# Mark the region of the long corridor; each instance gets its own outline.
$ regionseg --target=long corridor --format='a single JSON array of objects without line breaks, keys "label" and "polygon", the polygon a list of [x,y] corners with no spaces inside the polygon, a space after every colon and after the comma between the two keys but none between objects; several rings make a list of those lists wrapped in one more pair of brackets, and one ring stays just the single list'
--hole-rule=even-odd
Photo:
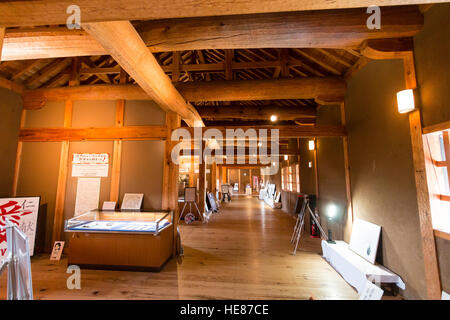
[{"label": "long corridor", "polygon": [[[307,237],[303,238],[296,256],[291,255],[290,237],[295,222],[294,218],[281,210],[273,210],[254,197],[241,196],[233,198],[232,202],[223,205],[220,212],[212,215],[208,224],[180,225],[184,248],[184,257],[178,260],[172,259],[160,273],[92,270],[81,270],[81,290],[68,290],[65,282],[70,275],[66,273],[67,259],[54,263],[43,255],[32,259],[33,284],[36,299],[311,299],[358,299],[358,294],[320,257],[320,240]],[[1,279],[0,298],[4,299],[6,292],[5,274]]]}]

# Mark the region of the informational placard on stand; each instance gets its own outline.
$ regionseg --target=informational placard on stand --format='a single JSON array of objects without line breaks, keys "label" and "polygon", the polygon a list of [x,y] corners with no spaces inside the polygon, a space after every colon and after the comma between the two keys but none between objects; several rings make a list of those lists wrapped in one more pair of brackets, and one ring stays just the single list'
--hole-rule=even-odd
[{"label": "informational placard on stand", "polygon": [[102,210],[105,211],[115,211],[116,207],[116,205],[117,205],[115,201],[104,201],[103,203]]},{"label": "informational placard on stand", "polygon": [[77,187],[75,206],[74,217],[85,213],[99,208],[100,189],[101,179],[99,178],[78,178]]},{"label": "informational placard on stand", "polygon": [[122,203],[121,208],[121,210],[128,211],[138,211],[141,209],[143,201],[144,194],[139,194],[125,193]]},{"label": "informational placard on stand", "polygon": [[[7,219],[14,224],[18,226],[21,231],[28,237],[29,242],[30,256],[32,256],[34,252],[35,237],[36,233],[38,210],[39,212],[40,197],[19,197],[17,198],[0,198],[0,226],[5,227],[5,219]],[[0,259],[4,259],[7,252],[7,247],[6,230],[3,230],[0,234]]]},{"label": "informational placard on stand", "polygon": [[107,177],[109,169],[109,153],[90,154],[92,153],[74,153],[72,159],[72,177]]},{"label": "informational placard on stand", "polygon": [[187,187],[185,188],[184,197],[184,201],[187,202],[196,202],[196,188],[194,187]]}]

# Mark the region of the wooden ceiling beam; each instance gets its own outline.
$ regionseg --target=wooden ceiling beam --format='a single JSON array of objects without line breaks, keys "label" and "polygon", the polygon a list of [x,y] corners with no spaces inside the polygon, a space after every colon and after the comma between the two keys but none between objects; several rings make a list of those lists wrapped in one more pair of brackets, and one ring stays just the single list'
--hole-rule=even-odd
[{"label": "wooden ceiling beam", "polygon": [[294,79],[287,79],[236,81],[215,81],[200,83],[186,83],[178,84],[177,88],[187,101],[234,101],[257,100],[294,99],[314,99],[321,96],[333,97],[339,99],[343,99],[346,91],[346,86],[345,82],[342,78],[336,77],[319,78],[311,77],[310,78]]},{"label": "wooden ceiling beam", "polygon": [[315,108],[309,107],[309,108],[298,106],[284,107],[280,108],[279,106],[263,106],[259,107],[249,106],[229,105],[231,106],[212,107],[206,106],[196,107],[202,118],[214,120],[229,119],[234,119],[236,118],[241,119],[264,120],[269,120],[272,115],[276,115],[279,120],[294,120],[302,118],[317,118],[317,113]]},{"label": "wooden ceiling beam", "polygon": [[[337,100],[345,97],[346,87],[345,81],[341,78],[315,78],[268,80],[228,81],[215,81],[178,83],[176,87],[184,98],[188,101],[235,101],[258,100],[295,99],[304,99],[327,98]],[[136,85],[91,85],[45,89],[26,90],[24,94],[24,109],[40,109],[46,101],[71,100],[152,100],[152,96]]]},{"label": "wooden ceiling beam", "polygon": [[362,55],[370,59],[378,60],[381,59],[403,59],[407,55],[414,50],[414,43],[413,38],[398,38],[396,39],[378,39],[368,40],[363,43],[361,47],[361,51]]},{"label": "wooden ceiling beam", "polygon": [[6,29],[4,54],[1,61],[39,59],[65,57],[85,56],[102,55],[107,54],[105,50],[99,43],[83,30],[70,30],[65,27],[42,27],[38,28],[18,29]]},{"label": "wooden ceiling beam", "polygon": [[[204,128],[204,130],[211,129],[216,129],[220,131],[223,136],[223,140],[228,140],[226,134],[226,129],[241,129],[245,132],[249,129],[254,129],[258,133],[262,129],[267,129],[267,138],[270,139],[271,135],[271,130],[275,129],[279,130],[279,139],[298,138],[305,137],[303,138],[318,137],[340,137],[348,135],[345,128],[341,126],[308,126],[288,125],[278,126],[274,125],[252,126],[233,126],[208,126]],[[194,136],[193,128],[184,128],[187,129]]]},{"label": "wooden ceiling beam", "polygon": [[[144,41],[152,52],[212,49],[216,48],[227,49],[257,48],[339,48],[356,49],[364,40],[378,38],[412,37],[423,27],[423,17],[416,6],[383,7],[383,21],[381,30],[369,30],[366,26],[367,15],[365,9],[330,10],[306,12],[299,12],[217,17],[218,11],[214,11],[213,17],[150,21],[142,23],[138,28]],[[69,30],[64,27],[52,28],[7,29],[2,60],[11,60],[100,55],[108,54],[99,43],[83,30]],[[96,11],[97,17],[95,21],[101,20],[101,14],[108,12],[114,4],[107,3],[108,10]],[[0,3],[0,25],[5,14],[3,8],[5,3]],[[83,21],[87,21],[87,9],[82,9]],[[8,19],[21,16],[16,9]],[[11,1],[5,12],[11,11],[15,4]],[[66,23],[67,15],[64,8],[61,12],[65,16],[62,25]],[[34,15],[35,11],[20,11],[24,14]],[[127,3],[122,9],[130,8],[131,4]],[[52,24],[47,18],[44,25]],[[32,25],[33,19],[25,19]],[[126,14],[116,20],[123,20]],[[45,3],[45,0],[33,3]],[[256,7],[261,8],[260,3]],[[304,1],[294,1],[299,3]]]},{"label": "wooden ceiling beam", "polygon": [[118,63],[141,87],[149,96],[165,110],[176,112],[190,126],[203,126],[203,121],[193,106],[186,102],[171,82],[170,78],[166,75],[153,55],[147,48],[139,35],[129,21],[120,21],[116,22],[86,23],[82,27],[93,36],[111,55]]},{"label": "wooden ceiling beam", "polygon": [[20,130],[19,141],[35,142],[40,141],[91,141],[114,140],[165,140],[167,137],[167,128],[164,126],[135,126],[131,127],[121,127],[99,128],[26,128]]},{"label": "wooden ceiling beam", "polygon": [[[79,0],[75,3],[80,7],[83,22],[117,21],[124,20],[147,20],[196,17],[219,16],[281,12],[336,9],[357,8],[366,8],[373,4],[373,0],[342,0],[338,1],[320,0],[305,0],[301,1],[293,0],[256,0],[225,2],[218,0],[188,2],[179,0],[168,0],[163,2],[156,0]],[[0,25],[8,27],[54,25],[65,24],[68,16],[66,12],[68,7],[74,2],[70,0],[54,1],[1,1],[0,6]],[[394,6],[430,3],[425,0],[383,0],[382,6]],[[446,0],[434,0],[435,4]]]},{"label": "wooden ceiling beam", "polygon": [[356,48],[366,39],[379,38],[394,38],[414,35],[420,31],[423,25],[423,17],[417,7],[411,6],[395,7],[383,8],[382,15],[383,21],[381,30],[369,30],[366,25],[368,16],[365,9],[332,10],[318,11],[278,13],[244,16],[226,16],[168,20],[147,21],[136,27],[151,51],[199,50],[209,48],[233,49],[278,48]]}]

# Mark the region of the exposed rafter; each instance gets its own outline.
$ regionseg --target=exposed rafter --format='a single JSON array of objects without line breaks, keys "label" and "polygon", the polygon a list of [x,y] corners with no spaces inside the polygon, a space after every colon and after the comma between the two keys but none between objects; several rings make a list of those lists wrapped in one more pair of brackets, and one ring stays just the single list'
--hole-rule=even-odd
[{"label": "exposed rafter", "polygon": [[203,121],[193,106],[186,102],[175,88],[154,57],[146,47],[139,35],[129,21],[123,21],[121,22],[113,22],[91,23],[83,24],[83,28],[91,34],[102,45],[130,76],[141,86],[143,90],[165,110],[175,112],[181,116],[183,120],[191,126],[203,126]]}]

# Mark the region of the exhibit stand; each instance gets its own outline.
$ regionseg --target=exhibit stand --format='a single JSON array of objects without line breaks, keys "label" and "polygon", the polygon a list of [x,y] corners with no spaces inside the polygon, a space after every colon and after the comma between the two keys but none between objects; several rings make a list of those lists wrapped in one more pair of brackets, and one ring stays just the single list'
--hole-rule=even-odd
[{"label": "exhibit stand", "polygon": [[70,242],[70,251],[68,257],[68,264],[74,264],[84,268],[152,271],[160,271],[166,262],[172,257],[173,239],[173,211],[120,212],[94,210],[65,221],[65,232],[71,233]]},{"label": "exhibit stand", "polygon": [[[195,215],[193,211],[192,212],[192,207],[193,205],[196,210],[197,215],[198,214],[199,219],[203,221],[204,223],[204,218],[197,205],[196,200],[197,196],[196,195],[196,188],[194,187],[186,187],[184,191],[184,204],[182,209],[180,215],[178,222],[183,218],[184,218],[185,223],[190,224],[194,222],[195,220]],[[187,205],[189,205],[189,209],[187,210],[186,211]]]},{"label": "exhibit stand", "polygon": [[262,200],[268,205],[272,208],[276,209],[280,209],[282,204],[281,203],[281,192],[276,192],[276,185],[274,184],[268,184],[264,190],[263,188],[260,192],[259,199]]},{"label": "exhibit stand", "polygon": [[356,289],[359,294],[362,294],[369,282],[374,282],[380,284],[393,284],[405,291],[405,284],[400,277],[383,266],[375,263],[381,227],[359,219],[355,219],[353,226],[350,244],[348,244],[343,241],[336,241],[332,244],[322,239],[322,246],[323,256],[338,273],[352,286]]}]

